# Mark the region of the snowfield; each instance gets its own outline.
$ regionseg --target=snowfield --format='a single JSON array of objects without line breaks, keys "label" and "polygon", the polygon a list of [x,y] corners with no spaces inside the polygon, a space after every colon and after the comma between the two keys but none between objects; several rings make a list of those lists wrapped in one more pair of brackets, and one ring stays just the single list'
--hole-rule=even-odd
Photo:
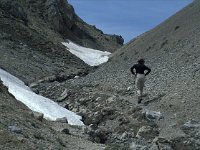
[{"label": "snowfield", "polygon": [[7,86],[9,91],[15,98],[23,103],[32,110],[38,112],[42,113],[44,114],[44,118],[48,120],[54,121],[57,119],[65,117],[67,118],[69,124],[74,125],[84,125],[82,121],[81,120],[81,116],[76,115],[75,113],[68,110],[58,105],[58,104],[51,100],[42,96],[38,95],[31,91],[31,89],[27,86],[22,81],[17,78],[13,76],[7,72],[1,69],[0,70],[0,77],[3,82],[4,85]]},{"label": "snowfield", "polygon": [[70,52],[78,57],[82,60],[87,64],[91,66],[97,66],[108,61],[109,57],[109,56],[111,53],[106,51],[102,51],[94,49],[88,48],[83,47],[78,45],[74,43],[69,40],[67,41],[69,42],[62,42],[63,46],[64,44]]}]

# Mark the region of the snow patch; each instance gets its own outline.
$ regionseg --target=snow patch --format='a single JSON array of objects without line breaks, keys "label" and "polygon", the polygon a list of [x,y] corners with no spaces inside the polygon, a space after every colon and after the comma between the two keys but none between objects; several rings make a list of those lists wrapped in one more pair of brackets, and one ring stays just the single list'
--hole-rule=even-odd
[{"label": "snow patch", "polygon": [[63,46],[64,44],[70,52],[78,57],[86,63],[91,66],[97,66],[108,61],[109,57],[109,56],[111,53],[106,51],[102,51],[94,49],[83,47],[72,42],[68,40],[68,42],[62,42]]},{"label": "snow patch", "polygon": [[31,91],[31,89],[27,86],[22,81],[17,78],[13,76],[7,72],[1,69],[0,70],[0,77],[3,82],[4,85],[7,86],[10,93],[15,96],[15,98],[23,103],[32,110],[38,112],[42,113],[44,114],[44,118],[50,120],[54,121],[57,119],[65,117],[67,118],[69,124],[74,125],[84,125],[82,121],[81,120],[81,116],[76,115],[75,113],[68,110],[60,106],[56,103],[49,99],[42,96],[38,95]]}]

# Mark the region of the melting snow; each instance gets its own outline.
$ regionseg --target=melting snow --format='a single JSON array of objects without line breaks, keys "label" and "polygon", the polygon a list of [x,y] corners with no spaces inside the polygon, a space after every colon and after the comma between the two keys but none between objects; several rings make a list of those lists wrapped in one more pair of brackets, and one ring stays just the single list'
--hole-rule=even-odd
[{"label": "melting snow", "polygon": [[45,118],[49,120],[55,121],[56,119],[66,117],[67,119],[69,124],[74,125],[84,125],[82,121],[79,120],[81,120],[81,116],[76,115],[75,113],[68,110],[60,106],[56,103],[49,99],[42,96],[38,95],[31,91],[31,89],[22,82],[22,81],[3,70],[1,68],[0,71],[0,77],[3,82],[4,85],[7,86],[10,93],[15,96],[15,98],[23,103],[32,110],[38,112],[43,113]]},{"label": "melting snow", "polygon": [[109,57],[109,56],[111,53],[106,51],[102,52],[104,51],[94,50],[96,49],[87,48],[80,46],[70,41],[68,42],[62,42],[62,44],[66,46],[70,52],[78,57],[86,63],[91,66],[97,66],[108,61]]}]

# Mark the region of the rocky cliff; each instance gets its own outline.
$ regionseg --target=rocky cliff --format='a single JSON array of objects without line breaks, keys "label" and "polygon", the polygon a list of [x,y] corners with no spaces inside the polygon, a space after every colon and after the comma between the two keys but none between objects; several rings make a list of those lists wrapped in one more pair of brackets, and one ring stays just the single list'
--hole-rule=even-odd
[{"label": "rocky cliff", "polygon": [[[16,75],[25,81],[34,81],[45,76],[63,72],[68,74],[76,72],[80,72],[80,70],[87,70],[88,66],[78,58],[67,51],[61,43],[67,39],[69,39],[81,45],[88,47],[110,51],[112,52],[123,45],[123,39],[119,36],[102,34],[104,33],[93,26],[87,24],[76,15],[72,6],[65,0],[44,0],[40,1],[28,0],[29,1],[21,0],[2,0],[0,3],[0,39],[1,44],[0,51],[1,55],[0,60],[1,67],[6,69],[13,74]],[[7,61],[11,59],[13,61]]]}]

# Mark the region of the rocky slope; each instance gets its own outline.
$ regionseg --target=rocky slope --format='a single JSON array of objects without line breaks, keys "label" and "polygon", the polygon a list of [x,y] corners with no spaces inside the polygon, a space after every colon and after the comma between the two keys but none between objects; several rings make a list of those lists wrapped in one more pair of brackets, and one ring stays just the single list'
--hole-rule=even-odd
[{"label": "rocky slope", "polygon": [[[36,113],[31,112],[27,107],[20,102],[16,100],[13,96],[9,94],[6,87],[0,81],[0,102],[1,100],[0,108],[1,106],[0,113],[0,149],[9,150],[13,150],[18,149],[22,150],[33,149],[53,149],[51,150],[59,149],[76,150],[81,148],[86,150],[91,149],[95,150],[98,149],[103,149],[103,145],[98,144],[94,144],[91,142],[85,140],[77,135],[73,135],[74,133],[70,131],[70,127],[58,122],[48,122],[44,120]],[[58,129],[58,125],[60,126]],[[81,132],[81,130],[78,131]]]},{"label": "rocky slope", "polygon": [[[42,82],[61,82],[66,80],[73,79],[75,75],[84,76],[92,69],[82,61],[67,51],[65,47],[60,43],[66,40],[64,39],[69,39],[84,46],[111,51],[112,52],[123,44],[123,40],[120,36],[103,34],[103,32],[90,25],[88,25],[75,14],[73,8],[64,0],[46,0],[42,1],[24,0],[0,0],[0,67],[19,78],[28,84],[39,80]],[[72,150],[81,149],[103,149],[104,145],[91,143],[87,138],[84,132],[84,128],[72,127],[66,123],[52,122],[48,122],[40,118],[33,118],[34,114],[26,107],[9,94],[7,90],[1,83],[0,88],[1,113],[0,118],[0,149],[68,149]]]},{"label": "rocky slope", "polygon": [[[153,110],[162,113],[164,118],[157,122],[159,129],[159,136],[180,143],[178,144],[171,143],[171,149],[185,149],[189,150],[194,149],[199,149],[199,142],[200,138],[197,131],[199,129],[200,115],[198,110],[200,106],[199,102],[200,94],[200,41],[199,43],[200,36],[199,17],[200,1],[194,1],[194,2],[155,28],[134,39],[117,51],[110,60],[109,62],[101,66],[98,70],[84,78],[71,82],[75,86],[85,86],[90,87],[90,92],[100,91],[120,97],[123,101],[127,100],[135,105],[137,100],[134,91],[135,91],[134,84],[135,77],[130,74],[130,67],[141,57],[146,59],[146,63],[152,70],[151,74],[147,77],[146,90],[147,95],[140,106],[144,109]],[[188,127],[188,131],[182,130]],[[128,106],[123,109],[128,109]],[[91,103],[93,103],[91,98]]]},{"label": "rocky slope", "polygon": [[[63,36],[70,36],[71,32],[67,34],[58,30],[57,29],[58,24],[53,24],[54,21],[48,20],[48,15],[44,15],[42,20],[36,16],[39,14],[45,14],[36,9],[32,9],[29,13],[33,15],[32,19],[40,20],[39,22],[47,21],[42,25],[36,21],[31,25],[26,23],[26,19],[16,24],[15,28],[10,25],[13,21],[13,17],[18,19],[24,15],[15,16],[11,13],[5,13],[2,9],[0,24],[4,29],[0,28],[2,32],[1,37],[1,65],[11,73],[20,77],[23,81],[27,81],[32,89],[38,93],[54,100],[67,109],[74,111],[83,116],[83,120],[86,125],[84,129],[72,128],[64,124],[46,122],[40,126],[46,132],[50,126],[55,130],[53,136],[61,136],[56,131],[62,129],[64,125],[72,133],[90,141],[107,145],[106,150],[120,149],[143,150],[196,150],[200,149],[200,129],[199,106],[200,90],[200,77],[199,79],[200,63],[199,43],[200,36],[199,17],[200,1],[194,1],[193,3],[164,22],[152,30],[134,39],[114,53],[108,63],[102,65],[95,71],[84,77],[73,79],[76,74],[84,76],[88,73],[82,70],[88,67],[77,58],[66,52],[64,48],[58,43],[62,41]],[[135,78],[130,74],[130,67],[141,57],[146,59],[146,63],[152,70],[151,74],[147,77],[146,88],[147,95],[143,100],[141,105],[137,105],[137,98],[135,93],[134,82]],[[45,4],[52,1],[42,1],[38,2],[30,1],[20,1],[27,6],[38,7],[39,3]],[[28,31],[30,26],[33,27],[34,31],[11,34],[12,28],[21,31],[22,27]],[[85,141],[92,145],[90,148],[102,149],[102,145],[91,144],[91,142]],[[8,132],[9,127],[11,123],[7,123],[2,132]],[[34,34],[45,33],[40,36],[41,40],[36,40]],[[23,124],[26,117],[22,116],[20,125]],[[22,35],[26,33],[29,37],[24,39]],[[61,141],[61,148],[67,149]],[[7,111],[0,114],[7,115]],[[32,7],[24,7],[29,10]],[[45,26],[51,26],[52,30]],[[82,43],[75,38],[73,40]],[[58,143],[55,140],[54,146]],[[44,5],[39,5],[44,9]],[[44,41],[41,45],[39,41]],[[30,131],[31,136],[34,132]],[[45,41],[54,41],[49,43]],[[16,117],[21,115],[17,113]],[[12,121],[12,115],[9,115]],[[2,122],[5,122],[5,116]],[[42,126],[47,123],[46,127]],[[40,81],[41,77],[45,77]],[[50,21],[51,25],[47,24]],[[83,36],[84,39],[88,37]]]},{"label": "rocky slope", "polygon": [[83,70],[87,70],[88,66],[79,59],[67,51],[65,47],[60,43],[66,40],[64,39],[69,39],[81,45],[88,47],[110,51],[112,52],[123,45],[123,39],[119,36],[102,34],[104,33],[93,26],[87,24],[76,15],[72,6],[65,0],[44,0],[40,1],[28,0],[29,1],[21,0],[2,0],[0,4],[0,63],[2,68],[4,68],[11,73],[28,82],[34,81],[48,75],[64,73],[69,74],[82,71]]}]

